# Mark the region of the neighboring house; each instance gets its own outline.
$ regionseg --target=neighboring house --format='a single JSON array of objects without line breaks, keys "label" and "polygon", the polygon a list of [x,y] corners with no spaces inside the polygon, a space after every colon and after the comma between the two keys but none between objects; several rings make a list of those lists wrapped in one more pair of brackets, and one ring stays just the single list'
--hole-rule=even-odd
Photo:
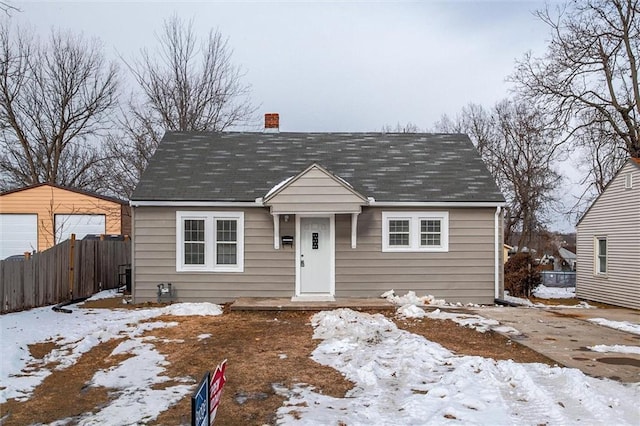
[{"label": "neighboring house", "polygon": [[577,224],[577,268],[576,297],[631,308],[640,309],[640,159],[631,158],[626,162],[583,216]]},{"label": "neighboring house", "polygon": [[[133,294],[136,302],[155,300],[159,283],[171,283],[176,300],[226,302],[241,297],[284,297],[296,300],[332,300],[336,297],[375,297],[392,288],[402,295],[409,290],[459,302],[493,303],[496,297],[502,297],[502,208],[505,200],[468,137],[460,134],[304,133],[278,133],[277,124],[261,133],[208,133],[182,132],[166,133],[131,198],[133,241]],[[267,126],[274,116],[267,116]]]},{"label": "neighboring house", "polygon": [[577,262],[577,255],[564,247],[560,247],[558,250],[559,258],[554,265],[554,270],[559,271],[575,271]]},{"label": "neighboring house", "polygon": [[130,234],[130,210],[128,202],[80,190],[51,184],[44,183],[0,193],[0,259],[26,252],[41,251],[69,238],[73,232],[78,240],[88,234]]},{"label": "neighboring house", "polygon": [[509,254],[514,252],[514,247],[511,246],[506,244],[503,244],[503,262],[505,265],[510,256],[509,255]]}]

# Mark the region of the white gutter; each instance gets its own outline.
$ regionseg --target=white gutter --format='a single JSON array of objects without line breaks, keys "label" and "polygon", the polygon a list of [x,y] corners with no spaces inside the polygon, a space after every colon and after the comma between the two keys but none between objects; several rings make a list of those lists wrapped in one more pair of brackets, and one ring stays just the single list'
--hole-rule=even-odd
[{"label": "white gutter", "polygon": [[262,200],[257,198],[255,202],[243,202],[211,201],[133,201],[135,200],[130,201],[130,206],[137,207],[145,206],[164,207],[263,207]]},{"label": "white gutter", "polygon": [[500,264],[499,266],[500,259],[499,250],[501,250],[500,243],[499,228],[499,219],[501,215],[501,206],[497,206],[494,218],[494,244],[495,248],[494,253],[494,298],[496,299],[500,298],[500,289],[499,282],[500,284],[499,270]]},{"label": "white gutter", "polygon": [[503,202],[397,202],[371,201],[370,199],[369,205],[373,207],[453,207],[503,207],[507,204]]}]

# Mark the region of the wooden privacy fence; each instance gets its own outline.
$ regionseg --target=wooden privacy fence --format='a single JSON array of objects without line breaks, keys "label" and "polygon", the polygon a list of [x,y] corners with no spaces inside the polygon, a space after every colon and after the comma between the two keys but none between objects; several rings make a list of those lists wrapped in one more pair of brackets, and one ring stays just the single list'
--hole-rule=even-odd
[{"label": "wooden privacy fence", "polygon": [[12,312],[64,302],[76,298],[87,297],[101,290],[116,288],[119,284],[119,267],[130,263],[131,248],[130,241],[88,240],[67,240],[45,251],[32,255],[29,259],[0,261],[0,313]]}]

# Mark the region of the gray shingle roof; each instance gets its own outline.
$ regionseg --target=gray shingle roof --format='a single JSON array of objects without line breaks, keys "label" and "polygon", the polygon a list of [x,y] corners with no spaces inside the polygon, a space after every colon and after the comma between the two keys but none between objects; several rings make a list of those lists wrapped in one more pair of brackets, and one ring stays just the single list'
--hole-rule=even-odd
[{"label": "gray shingle roof", "polygon": [[461,134],[393,134],[371,133],[306,133],[172,132],[165,135],[132,196],[132,201],[252,201],[263,196],[274,186],[286,178],[297,174],[315,162],[348,182],[359,192],[378,201],[413,202],[503,202],[504,198],[468,137]]}]

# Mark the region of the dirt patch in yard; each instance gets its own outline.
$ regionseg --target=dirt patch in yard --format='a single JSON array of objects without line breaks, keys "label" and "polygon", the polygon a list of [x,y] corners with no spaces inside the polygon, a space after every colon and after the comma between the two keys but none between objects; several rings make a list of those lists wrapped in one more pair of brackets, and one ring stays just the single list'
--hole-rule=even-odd
[{"label": "dirt patch in yard", "polygon": [[[165,316],[151,320],[176,321],[178,326],[155,329],[144,334],[155,338],[151,341],[170,363],[166,368],[166,375],[175,379],[189,377],[199,383],[204,372],[213,370],[222,360],[227,359],[227,379],[215,425],[251,425],[274,424],[277,410],[286,398],[274,390],[279,387],[289,388],[298,383],[305,383],[315,387],[316,391],[336,397],[343,397],[352,386],[338,371],[315,362],[309,358],[319,342],[312,339],[313,330],[309,322],[313,312],[295,311],[226,312],[222,316],[182,317]],[[62,371],[56,371],[39,386],[30,400],[25,402],[10,401],[0,406],[0,416],[8,415],[3,425],[19,425],[71,418],[87,412],[94,412],[109,401],[108,389],[87,387],[94,373],[121,362],[124,358],[109,356],[120,341],[112,341],[98,346],[82,356],[76,365]],[[439,343],[458,354],[476,355],[498,359],[512,359],[517,362],[541,362],[552,364],[550,360],[494,332],[480,333],[447,320],[398,320],[389,312],[381,312],[397,323],[399,327]],[[153,424],[176,425],[190,423],[190,395],[186,395],[182,400],[160,415]],[[43,346],[34,349],[40,356],[46,350]]]}]

